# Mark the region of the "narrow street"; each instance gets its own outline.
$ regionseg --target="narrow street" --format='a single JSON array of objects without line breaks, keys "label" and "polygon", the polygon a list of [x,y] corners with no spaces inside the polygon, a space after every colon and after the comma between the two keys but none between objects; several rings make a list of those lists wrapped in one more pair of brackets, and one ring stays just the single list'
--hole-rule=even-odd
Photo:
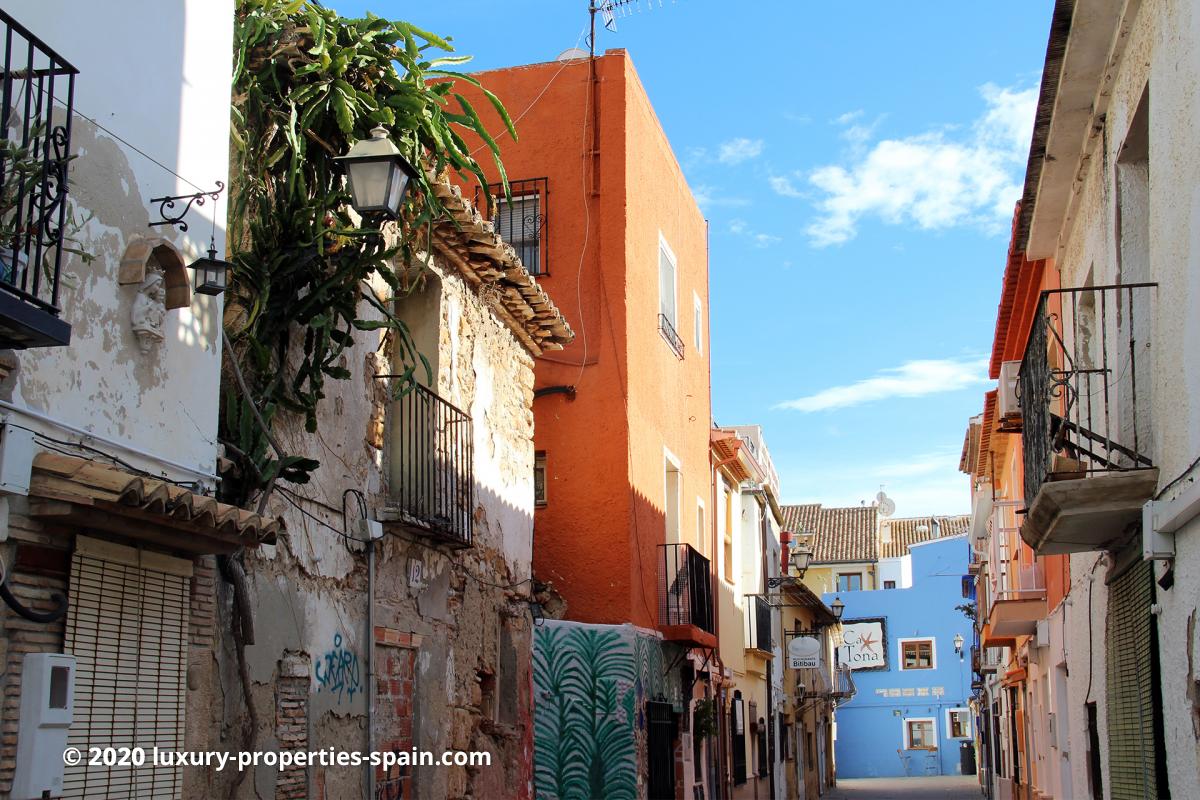
[{"label": "narrow street", "polygon": [[840,779],[837,786],[828,797],[833,800],[976,800],[982,796],[976,776],[940,776],[934,777],[852,779]]}]

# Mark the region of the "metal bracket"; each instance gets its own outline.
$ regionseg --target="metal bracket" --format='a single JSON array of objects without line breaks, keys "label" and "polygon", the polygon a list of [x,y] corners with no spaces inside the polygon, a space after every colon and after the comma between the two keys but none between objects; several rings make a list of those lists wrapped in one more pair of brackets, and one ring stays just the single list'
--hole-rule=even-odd
[{"label": "metal bracket", "polygon": [[[163,220],[149,223],[149,227],[168,225],[178,226],[179,230],[184,232],[188,231],[188,225],[184,220],[184,218],[193,205],[200,206],[204,205],[208,197],[215,202],[226,187],[222,181],[216,181],[217,189],[210,192],[199,192],[191,195],[173,196],[167,196],[151,199],[150,203],[160,203],[158,211]],[[179,214],[174,213],[176,201],[187,200],[187,203]]]}]

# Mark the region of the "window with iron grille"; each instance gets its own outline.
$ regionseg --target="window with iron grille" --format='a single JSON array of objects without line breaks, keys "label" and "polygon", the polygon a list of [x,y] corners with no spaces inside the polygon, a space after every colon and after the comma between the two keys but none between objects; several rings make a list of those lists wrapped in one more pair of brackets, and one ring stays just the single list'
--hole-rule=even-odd
[{"label": "window with iron grille", "polygon": [[509,181],[509,195],[506,195],[502,184],[491,184],[489,189],[494,201],[491,217],[496,232],[515,249],[525,268],[532,275],[543,275],[548,273],[546,254],[548,236],[546,206],[548,194],[548,178]]}]

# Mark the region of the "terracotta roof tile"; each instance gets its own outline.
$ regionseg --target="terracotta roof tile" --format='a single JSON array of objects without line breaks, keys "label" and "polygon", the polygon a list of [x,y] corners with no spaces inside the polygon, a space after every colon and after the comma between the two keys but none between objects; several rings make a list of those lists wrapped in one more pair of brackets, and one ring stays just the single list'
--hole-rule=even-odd
[{"label": "terracotta roof tile", "polygon": [[948,517],[924,517],[882,520],[880,527],[880,558],[896,558],[907,554],[910,546],[935,539],[961,535],[969,530],[971,518],[968,514]]},{"label": "terracotta roof tile", "polygon": [[574,334],[566,320],[538,282],[524,267],[513,247],[496,233],[493,224],[483,218],[473,203],[462,195],[461,187],[451,184],[445,176],[432,182],[432,188],[449,215],[434,222],[433,243],[440,254],[448,257],[465,279],[488,299],[498,316],[535,356],[545,351],[561,349],[574,339]]},{"label": "terracotta roof tile", "polygon": [[812,536],[810,542],[814,550],[813,564],[873,561],[879,559],[879,544],[877,534],[877,509],[873,506],[862,506],[843,508],[824,508],[819,504],[784,506],[784,528],[795,533],[810,532]]}]

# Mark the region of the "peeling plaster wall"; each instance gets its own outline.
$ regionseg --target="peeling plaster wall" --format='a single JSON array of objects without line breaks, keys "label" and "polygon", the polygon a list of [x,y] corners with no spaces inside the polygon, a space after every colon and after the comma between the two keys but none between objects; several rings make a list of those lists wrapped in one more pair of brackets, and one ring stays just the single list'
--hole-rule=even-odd
[{"label": "peeling plaster wall", "polygon": [[[374,589],[376,601],[374,637],[367,632],[367,562],[360,545],[342,539],[341,497],[346,489],[362,490],[373,517],[391,505],[391,406],[378,375],[390,374],[389,343],[376,333],[360,333],[343,361],[355,376],[346,382],[330,382],[318,413],[319,433],[307,434],[300,419],[286,420],[279,437],[286,452],[311,454],[322,462],[310,485],[283,487],[305,514],[281,497],[273,499],[272,512],[284,515],[289,533],[247,560],[257,612],[257,643],[244,649],[258,716],[258,746],[277,745],[276,700],[291,663],[307,664],[307,747],[366,750],[367,648],[374,645],[377,662],[376,749],[481,750],[492,753],[491,768],[421,767],[413,775],[419,797],[529,797],[532,791],[531,622],[525,599],[529,586],[533,509],[533,359],[459,275],[436,260],[419,306],[406,299],[397,308],[434,332],[437,352],[426,354],[435,370],[432,384],[441,398],[466,411],[472,418],[475,497],[473,547],[456,551],[417,538],[392,525],[377,548]],[[227,630],[220,654],[227,742],[238,743],[243,711],[236,653]],[[305,777],[311,796],[358,797],[365,791],[366,768],[312,767]],[[289,797],[275,771],[261,767],[237,794],[250,798],[252,782],[261,797]],[[349,535],[356,536],[357,504],[348,498]],[[410,582],[410,569],[419,561],[423,578],[419,585]],[[387,674],[402,664],[411,674]],[[382,413],[385,423],[381,436],[376,423]]]},{"label": "peeling plaster wall", "polygon": [[[169,238],[189,263],[206,248],[216,214],[216,247],[223,250],[226,198],[190,209],[188,233],[147,226],[158,217],[152,197],[198,191],[170,171],[209,190],[228,179],[228,119],[231,75],[229,59],[212,57],[232,50],[233,0],[192,0],[167,6],[147,0],[72,5],[69,16],[59,3],[13,0],[4,8],[77,68],[75,107],[161,163],[162,167],[81,117],[74,117],[69,188],[78,218],[92,217],[77,237],[84,248],[98,257],[90,264],[64,253],[65,285],[59,299],[63,317],[73,328],[69,347],[35,349],[17,353],[19,367],[3,386],[5,400],[211,474],[214,466],[220,355],[221,298],[197,297],[189,307],[166,312],[163,343],[142,354],[130,325],[130,311],[139,286],[117,284],[118,265],[127,245],[137,237]],[[148,470],[190,481],[197,477],[124,452],[120,455]],[[43,427],[25,418],[20,424]]]},{"label": "peeling plaster wall", "polygon": [[[1200,119],[1200,9],[1189,3],[1143,3],[1129,35],[1125,56],[1113,82],[1103,130],[1082,173],[1078,211],[1064,238],[1057,265],[1063,286],[1082,286],[1090,269],[1095,285],[1144,280],[1158,282],[1150,335],[1151,382],[1147,388],[1139,384],[1139,404],[1149,398],[1152,459],[1160,471],[1160,490],[1188,471],[1200,449],[1200,303],[1200,151],[1196,148]],[[1155,591],[1163,612],[1157,617],[1168,776],[1174,797],[1200,796],[1200,655],[1195,622],[1200,606],[1200,523],[1194,521],[1175,535],[1174,587]],[[1065,647],[1069,669],[1071,782],[1078,791],[1088,786],[1084,702],[1089,674],[1092,679],[1091,700],[1098,704],[1104,771],[1108,772],[1104,659],[1107,600],[1104,564],[1089,577],[1097,553],[1084,553],[1071,556],[1072,591],[1066,612]],[[1148,264],[1121,267],[1118,241],[1120,189],[1116,163],[1145,87],[1149,87],[1149,131]],[[1194,476],[1165,493],[1167,500],[1195,480]],[[1091,609],[1088,605],[1088,583],[1094,583]],[[1167,565],[1158,563],[1155,577],[1163,576]],[[1090,626],[1081,623],[1089,613],[1094,624]]]}]

